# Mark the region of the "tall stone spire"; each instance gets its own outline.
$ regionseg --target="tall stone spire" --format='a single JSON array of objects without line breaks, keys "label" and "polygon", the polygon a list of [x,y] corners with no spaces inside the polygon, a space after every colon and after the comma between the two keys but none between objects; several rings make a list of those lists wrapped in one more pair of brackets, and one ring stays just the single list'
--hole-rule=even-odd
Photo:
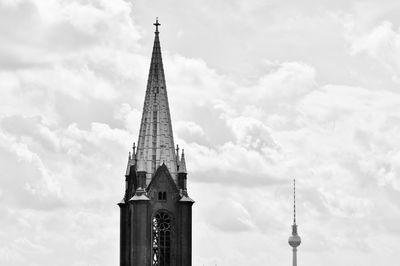
[{"label": "tall stone spire", "polygon": [[188,196],[186,163],[184,152],[179,157],[179,146],[175,150],[168,99],[159,38],[159,25],[158,18],[155,23],[155,35],[151,61],[146,90],[142,116],[137,145],[133,144],[132,152],[128,156],[128,164],[125,176],[126,185],[124,198],[118,205],[120,209],[120,266],[146,266],[155,265],[192,266],[192,206],[194,201]]},{"label": "tall stone spire", "polygon": [[169,106],[161,52],[158,27],[161,25],[157,19],[155,23],[156,29],[151,61],[143,110],[138,142],[136,158],[138,158],[137,164],[142,166],[146,174],[146,184],[148,185],[158,166],[165,164],[175,182],[177,181],[177,166]]},{"label": "tall stone spire", "polygon": [[288,241],[289,245],[293,248],[293,266],[297,266],[297,248],[300,244],[301,243],[301,239],[297,232],[296,215],[296,197],[295,182],[295,178],[293,181],[293,187],[294,191],[293,198],[293,217],[292,234],[289,238]]}]

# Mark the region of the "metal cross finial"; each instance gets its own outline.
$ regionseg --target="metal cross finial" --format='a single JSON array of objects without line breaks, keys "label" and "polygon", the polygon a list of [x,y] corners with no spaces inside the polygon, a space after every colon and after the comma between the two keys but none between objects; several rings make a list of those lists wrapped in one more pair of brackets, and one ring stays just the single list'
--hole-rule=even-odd
[{"label": "metal cross finial", "polygon": [[295,178],[293,179],[294,193],[294,224],[296,224],[296,191],[295,182]]},{"label": "metal cross finial", "polygon": [[156,30],[155,33],[159,33],[158,28],[158,26],[162,25],[158,22],[158,17],[156,17],[156,22],[152,25],[156,26]]}]

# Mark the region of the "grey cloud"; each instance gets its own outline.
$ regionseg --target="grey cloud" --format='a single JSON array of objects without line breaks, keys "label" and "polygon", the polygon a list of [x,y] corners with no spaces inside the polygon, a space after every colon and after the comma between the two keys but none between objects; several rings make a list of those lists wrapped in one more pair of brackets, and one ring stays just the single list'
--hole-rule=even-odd
[{"label": "grey cloud", "polygon": [[0,152],[0,157],[2,161],[0,168],[2,174],[0,180],[1,187],[3,188],[1,197],[11,206],[15,208],[23,208],[45,210],[50,212],[56,208],[65,206],[63,201],[52,189],[48,187],[43,175],[43,174],[35,163],[26,162],[22,160],[15,154],[1,147]]},{"label": "grey cloud", "polygon": [[2,128],[11,134],[19,137],[20,139],[24,137],[31,137],[38,141],[38,144],[46,149],[50,152],[57,152],[60,147],[60,144],[58,139],[52,131],[47,126],[42,123],[42,118],[38,116],[30,117],[24,117],[17,115],[12,115],[14,116],[4,117],[0,122],[1,128]]},{"label": "grey cloud", "polygon": [[254,169],[250,169],[246,172],[236,170],[234,165],[231,170],[224,169],[223,171],[218,169],[213,169],[201,171],[194,171],[190,174],[189,178],[194,182],[209,183],[214,183],[222,185],[240,187],[266,187],[279,185],[287,182],[268,173],[262,173]]},{"label": "grey cloud", "polygon": [[253,227],[250,216],[246,209],[238,202],[237,202],[232,199],[226,199],[223,201],[221,201],[214,204],[210,205],[205,214],[208,223],[219,231],[232,233],[233,232],[239,232],[250,231]]}]

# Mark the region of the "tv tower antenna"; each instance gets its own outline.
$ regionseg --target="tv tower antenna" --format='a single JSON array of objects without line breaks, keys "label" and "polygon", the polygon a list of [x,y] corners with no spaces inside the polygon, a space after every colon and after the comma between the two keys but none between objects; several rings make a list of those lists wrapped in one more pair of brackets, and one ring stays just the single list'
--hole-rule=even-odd
[{"label": "tv tower antenna", "polygon": [[293,248],[293,266],[297,266],[297,248],[300,244],[301,243],[301,239],[297,232],[296,215],[296,183],[294,178],[293,181],[293,217],[292,234],[289,238],[288,241],[289,245]]}]

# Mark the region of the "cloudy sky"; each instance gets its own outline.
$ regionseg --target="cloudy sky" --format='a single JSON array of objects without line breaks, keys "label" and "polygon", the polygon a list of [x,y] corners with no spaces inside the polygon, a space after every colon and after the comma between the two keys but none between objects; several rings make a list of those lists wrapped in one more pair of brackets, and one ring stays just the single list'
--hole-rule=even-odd
[{"label": "cloudy sky", "polygon": [[119,265],[119,210],[116,204],[123,196],[124,174],[130,146],[137,140],[154,33],[153,21],[157,15],[161,20],[160,34],[175,140],[185,151],[189,176],[189,193],[196,201],[193,214],[193,266],[291,265],[291,250],[287,243],[292,219],[291,179],[296,176],[298,183],[298,225],[303,242],[299,248],[299,264],[316,266],[395,265],[399,255],[400,220],[400,4],[397,0],[363,1],[262,0],[242,1],[203,0],[199,1],[47,0],[0,0],[0,265],[15,266],[25,265],[94,266]]}]

